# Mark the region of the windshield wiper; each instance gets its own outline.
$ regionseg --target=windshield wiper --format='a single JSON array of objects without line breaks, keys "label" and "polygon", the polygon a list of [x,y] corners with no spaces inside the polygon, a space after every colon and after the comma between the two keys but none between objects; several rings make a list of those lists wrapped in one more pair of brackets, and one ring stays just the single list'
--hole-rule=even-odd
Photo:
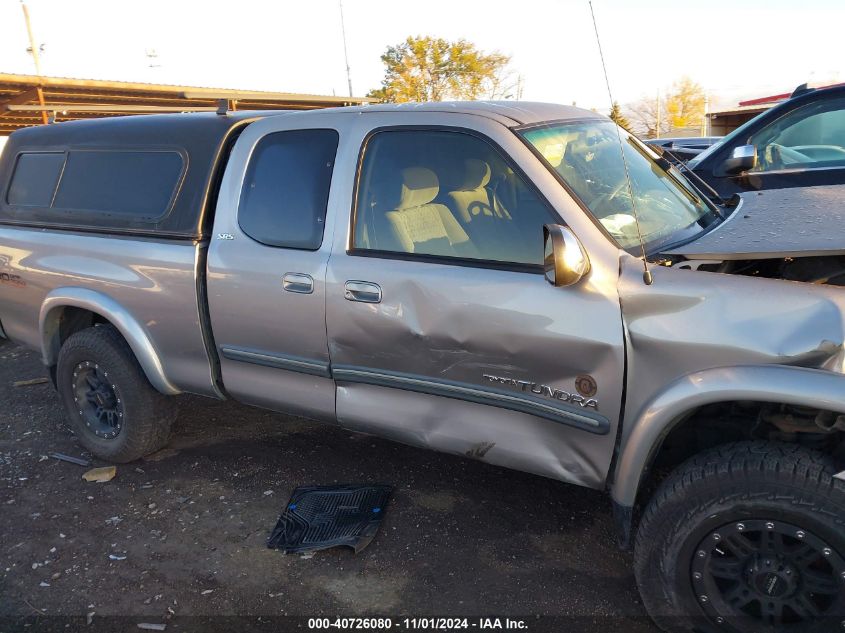
[{"label": "windshield wiper", "polygon": [[[691,169],[677,156],[669,150],[661,147],[661,159],[663,154],[667,152],[677,163],[669,166],[675,166],[679,171],[683,171],[685,176],[688,175],[692,177],[700,187],[704,189],[709,199],[718,201],[718,205],[724,204],[724,199],[705,181]],[[666,162],[669,163],[668,159]]]}]

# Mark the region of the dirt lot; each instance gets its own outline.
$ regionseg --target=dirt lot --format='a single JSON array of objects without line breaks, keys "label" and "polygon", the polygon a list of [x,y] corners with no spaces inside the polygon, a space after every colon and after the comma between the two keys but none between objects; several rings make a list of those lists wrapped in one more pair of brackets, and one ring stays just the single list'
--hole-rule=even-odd
[{"label": "dirt lot", "polygon": [[[64,424],[58,399],[50,384],[13,387],[12,382],[44,376],[37,355],[0,340],[0,630],[92,630],[107,622],[109,630],[138,630],[137,622],[166,623],[169,630],[250,630],[262,622],[273,622],[275,630],[307,626],[306,621],[272,619],[276,616],[526,616],[529,630],[655,631],[644,618],[627,555],[616,549],[608,499],[602,494],[452,456],[441,455],[298,419],[232,404],[185,396],[171,444],[154,459],[118,467],[117,478],[103,485],[82,481],[83,467],[46,457],[49,451],[86,456]],[[293,488],[299,485],[380,481],[397,487],[380,531],[369,547],[357,555],[346,549],[323,551],[310,557],[269,551],[264,544]],[[534,620],[533,615],[568,617]]]}]

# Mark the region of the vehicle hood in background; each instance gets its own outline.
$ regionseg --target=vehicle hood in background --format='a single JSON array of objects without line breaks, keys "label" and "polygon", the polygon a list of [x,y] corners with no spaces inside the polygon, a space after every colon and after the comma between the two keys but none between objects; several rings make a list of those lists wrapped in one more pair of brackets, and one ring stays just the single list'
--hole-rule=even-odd
[{"label": "vehicle hood in background", "polygon": [[740,204],[721,225],[690,243],[664,252],[668,255],[681,255],[691,259],[737,260],[834,255],[845,255],[845,185],[792,188],[743,193]]}]

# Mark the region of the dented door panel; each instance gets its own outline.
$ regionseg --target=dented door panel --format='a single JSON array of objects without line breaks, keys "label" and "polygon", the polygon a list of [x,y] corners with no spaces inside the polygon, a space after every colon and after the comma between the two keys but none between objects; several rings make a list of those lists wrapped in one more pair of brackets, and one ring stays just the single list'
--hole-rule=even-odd
[{"label": "dented door panel", "polygon": [[[620,409],[624,363],[623,333],[617,293],[618,260],[593,259],[593,271],[581,283],[564,289],[549,286],[542,274],[419,260],[412,257],[361,256],[349,250],[350,225],[337,226],[335,248],[329,262],[326,285],[327,325],[332,372],[337,385],[337,415],[341,425],[407,442],[592,487],[603,486],[613,452]],[[380,302],[351,301],[345,294],[348,281],[376,284],[381,288]],[[510,131],[497,125],[502,131],[495,141],[506,149],[511,137],[517,145],[511,156],[527,151]],[[367,115],[371,120],[358,131],[362,141],[368,130],[387,124],[378,117]]]}]

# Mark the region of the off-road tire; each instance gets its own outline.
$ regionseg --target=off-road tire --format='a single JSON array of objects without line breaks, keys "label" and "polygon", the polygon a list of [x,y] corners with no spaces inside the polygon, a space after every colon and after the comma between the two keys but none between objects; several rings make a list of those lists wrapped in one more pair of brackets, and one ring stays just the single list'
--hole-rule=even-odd
[{"label": "off-road tire", "polygon": [[[65,342],[60,351],[56,373],[57,387],[73,431],[85,448],[101,459],[118,463],[130,462],[156,451],[166,445],[177,410],[175,400],[161,394],[152,387],[128,344],[118,331],[111,325],[98,325],[72,334]],[[80,368],[97,366],[105,376],[119,403],[121,418],[115,436],[107,438],[94,433],[80,410],[75,374]]]},{"label": "off-road tire", "polygon": [[[845,631],[845,508],[845,482],[833,477],[841,469],[829,455],[796,445],[766,442],[743,442],[725,445],[703,453],[681,465],[663,481],[644,511],[636,538],[634,563],[637,583],[647,611],[664,631],[702,633],[744,631]],[[828,594],[812,593],[811,600],[831,601],[817,622],[774,626],[771,617],[736,617],[732,606],[720,614],[716,607],[727,607],[731,601],[721,594],[723,583],[733,583],[728,592],[740,602],[769,589],[771,583],[793,582],[776,590],[785,600],[801,587],[805,591],[818,570],[823,570]],[[813,563],[816,567],[792,566],[790,556],[803,564],[805,553],[811,547],[833,550]],[[711,563],[721,569],[741,570],[741,579],[725,581],[709,572]],[[772,610],[771,598],[755,598],[740,608]],[[752,555],[736,554],[755,538],[759,538],[760,548]],[[776,562],[759,552],[778,548],[789,553]],[[776,580],[766,565],[771,562],[781,575]],[[781,613],[792,618],[791,606],[779,607]],[[709,586],[716,599],[705,594]],[[738,563],[742,560],[761,563]]]}]

